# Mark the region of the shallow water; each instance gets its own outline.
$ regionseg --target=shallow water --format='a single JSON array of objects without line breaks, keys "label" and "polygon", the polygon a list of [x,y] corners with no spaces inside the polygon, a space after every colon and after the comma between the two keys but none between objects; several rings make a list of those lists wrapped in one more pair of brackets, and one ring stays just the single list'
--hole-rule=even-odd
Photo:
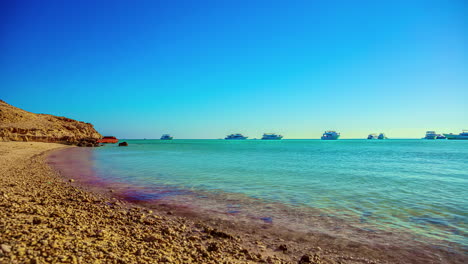
[{"label": "shallow water", "polygon": [[336,141],[300,140],[265,141],[257,140],[233,141],[219,140],[127,140],[129,146],[124,148],[111,145],[86,151],[90,156],[92,169],[98,177],[106,181],[121,183],[119,191],[131,201],[162,201],[189,207],[212,214],[218,214],[228,219],[244,219],[283,226],[288,229],[309,232],[321,232],[358,241],[375,240],[377,234],[381,243],[395,239],[410,242],[416,240],[437,247],[451,248],[456,247],[467,249],[468,215],[468,141],[426,140],[340,140]]}]

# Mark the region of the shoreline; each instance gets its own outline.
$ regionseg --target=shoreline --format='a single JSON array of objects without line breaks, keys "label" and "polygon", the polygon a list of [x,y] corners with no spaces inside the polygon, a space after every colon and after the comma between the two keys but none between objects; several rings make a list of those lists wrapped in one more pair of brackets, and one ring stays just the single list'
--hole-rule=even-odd
[{"label": "shoreline", "polygon": [[[34,263],[41,263],[45,260],[68,263],[87,263],[93,261],[103,261],[107,263],[165,262],[170,263],[218,263],[222,262],[231,263],[297,263],[302,259],[311,261],[306,263],[429,263],[463,263],[463,256],[442,256],[438,261],[434,259],[430,260],[416,252],[404,252],[395,245],[389,245],[383,248],[371,248],[341,239],[329,238],[333,243],[324,243],[325,237],[315,237],[313,233],[306,238],[295,233],[266,225],[256,225],[236,223],[194,213],[189,210],[175,210],[174,206],[127,202],[115,193],[108,191],[108,186],[92,186],[80,185],[80,175],[75,175],[73,181],[46,164],[46,157],[59,148],[63,149],[67,146],[53,144],[41,151],[34,151],[28,146],[51,143],[8,142],[0,144],[0,156],[10,156],[4,145],[10,145],[22,151],[22,155],[13,155],[3,174],[11,176],[19,176],[12,179],[1,178],[0,207],[6,209],[9,216],[0,226],[5,226],[6,233],[2,234],[0,244],[10,247],[10,252],[0,251],[0,262],[4,260],[21,263],[28,260]],[[72,246],[73,242],[79,245],[78,249]],[[28,232],[19,232],[19,227]],[[95,187],[94,191],[87,187]]]},{"label": "shoreline", "polygon": [[[75,263],[164,263],[217,263],[221,260],[228,263],[255,263],[260,257],[241,247],[238,239],[220,231],[201,225],[196,226],[179,217],[169,217],[135,206],[125,207],[117,200],[111,200],[101,196],[81,190],[64,181],[61,175],[52,170],[45,162],[45,156],[53,149],[60,148],[60,146],[41,143],[8,142],[0,144],[0,150],[2,154],[2,168],[0,207],[6,216],[1,219],[0,262],[15,263],[44,263],[48,262]],[[27,147],[41,145],[40,151],[32,151]]]},{"label": "shoreline", "polygon": [[[456,244],[436,243],[432,244],[404,232],[387,231],[370,232],[352,227],[342,220],[319,217],[313,221],[325,222],[327,231],[320,228],[323,223],[319,223],[317,228],[297,230],[297,225],[283,221],[279,223],[275,221],[269,222],[261,219],[257,213],[273,204],[250,200],[245,204],[256,217],[239,214],[230,214],[224,210],[220,210],[223,204],[216,204],[221,201],[237,204],[239,200],[231,194],[222,195],[218,193],[214,195],[207,192],[198,193],[188,190],[168,188],[160,186],[155,189],[148,186],[139,186],[118,182],[118,175],[109,174],[111,181],[104,175],[95,175],[93,171],[80,170],[92,165],[93,160],[92,149],[88,152],[81,149],[72,150],[61,157],[72,157],[59,169],[73,170],[72,174],[62,173],[67,177],[76,173],[75,169],[80,169],[79,173],[82,177],[86,174],[84,181],[79,180],[74,182],[86,189],[90,189],[109,196],[157,211],[167,212],[197,221],[209,222],[211,225],[248,238],[250,244],[256,246],[255,242],[260,241],[275,252],[282,243],[287,245],[289,250],[288,254],[298,255],[310,252],[319,253],[322,257],[336,262],[351,263],[365,263],[369,262],[384,263],[427,263],[431,261],[435,263],[465,263],[460,258],[460,249]],[[292,213],[298,219],[307,219],[307,213],[282,206],[282,210]],[[74,153],[85,153],[85,155],[70,156]],[[209,202],[208,208],[200,205]],[[310,219],[306,221],[316,226]],[[82,159],[82,163],[75,162]],[[338,230],[330,233],[329,230]]]}]

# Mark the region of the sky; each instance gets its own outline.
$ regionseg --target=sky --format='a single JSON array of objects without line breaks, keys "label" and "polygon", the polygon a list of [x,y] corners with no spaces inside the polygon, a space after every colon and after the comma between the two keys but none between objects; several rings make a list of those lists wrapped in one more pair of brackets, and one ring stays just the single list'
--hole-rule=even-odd
[{"label": "sky", "polygon": [[24,1],[1,1],[0,14],[0,99],[30,112],[54,114],[92,123],[101,134],[125,138],[159,138],[162,133],[170,133],[176,138],[222,138],[227,134],[240,132],[251,138],[260,138],[264,132],[280,133],[286,138],[319,138],[324,130],[337,130],[345,138],[366,138],[369,133],[385,132],[389,138],[422,138],[427,130],[458,133],[468,128],[468,0],[414,0],[376,1],[372,0],[238,1],[156,1],[104,1]]}]

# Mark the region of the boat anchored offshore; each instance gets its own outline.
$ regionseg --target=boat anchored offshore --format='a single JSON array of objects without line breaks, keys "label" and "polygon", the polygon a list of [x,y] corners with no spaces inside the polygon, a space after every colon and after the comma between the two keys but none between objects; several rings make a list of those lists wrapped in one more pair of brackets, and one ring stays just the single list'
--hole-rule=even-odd
[{"label": "boat anchored offshore", "polygon": [[244,140],[248,138],[249,137],[246,137],[239,133],[235,134],[231,134],[226,136],[225,139],[228,140]]},{"label": "boat anchored offshore", "polygon": [[163,134],[160,139],[163,140],[171,140],[174,138],[168,134]]},{"label": "boat anchored offshore", "polygon": [[448,134],[443,134],[447,139],[452,140],[468,140],[468,130],[462,130],[462,133],[461,133],[457,135],[452,133]]},{"label": "boat anchored offshore", "polygon": [[116,137],[112,136],[104,136],[103,138],[98,140],[97,142],[100,143],[118,143],[119,140]]},{"label": "boat anchored offshore", "polygon": [[273,133],[264,133],[262,138],[260,139],[265,140],[280,140],[284,137],[282,135],[278,135]]},{"label": "boat anchored offshore", "polygon": [[378,137],[379,140],[386,139],[387,139],[386,135],[384,133],[380,133]]},{"label": "boat anchored offshore", "polygon": [[427,131],[425,136],[424,139],[436,139],[437,135],[435,131]]},{"label": "boat anchored offshore", "polygon": [[340,133],[338,133],[335,131],[325,131],[322,136],[321,139],[324,140],[336,140],[340,137]]},{"label": "boat anchored offshore", "polygon": [[369,134],[367,138],[368,139],[377,139],[378,138],[377,134]]},{"label": "boat anchored offshore", "polygon": [[446,137],[440,134],[438,134],[434,131],[427,131],[425,137],[422,139],[428,139],[432,140],[433,139],[446,139]]}]

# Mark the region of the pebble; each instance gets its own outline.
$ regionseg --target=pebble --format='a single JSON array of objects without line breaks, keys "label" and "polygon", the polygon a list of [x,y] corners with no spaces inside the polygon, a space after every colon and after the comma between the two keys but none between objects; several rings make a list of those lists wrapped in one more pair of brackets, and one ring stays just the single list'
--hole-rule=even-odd
[{"label": "pebble", "polygon": [[19,256],[21,256],[25,254],[26,252],[26,248],[21,247],[17,249],[17,252]]},{"label": "pebble", "polygon": [[11,251],[11,246],[7,244],[1,244],[0,247],[4,253],[10,253]]},{"label": "pebble", "polygon": [[281,244],[278,248],[279,250],[283,251],[283,252],[288,250],[287,245],[283,244]]},{"label": "pebble", "polygon": [[32,223],[35,225],[37,225],[41,223],[42,222],[40,218],[36,217],[34,217]]}]

